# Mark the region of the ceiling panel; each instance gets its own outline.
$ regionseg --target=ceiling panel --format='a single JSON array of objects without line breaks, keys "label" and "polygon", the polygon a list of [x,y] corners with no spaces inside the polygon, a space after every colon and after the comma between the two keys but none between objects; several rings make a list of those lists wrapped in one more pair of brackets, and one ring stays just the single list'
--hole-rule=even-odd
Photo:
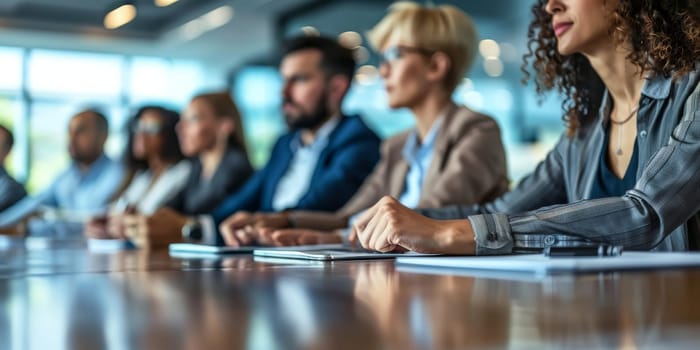
[{"label": "ceiling panel", "polygon": [[156,38],[174,22],[187,17],[193,12],[206,8],[219,1],[215,0],[181,0],[170,6],[161,8],[156,6],[149,0],[136,1],[138,14],[135,20],[116,30],[110,31],[104,29],[102,24],[104,16],[116,2],[109,0],[93,0],[89,1],[79,0],[12,0],[12,2],[0,7],[0,21],[7,27],[15,29],[47,30],[71,33],[89,30],[94,33],[102,31],[106,36]]},{"label": "ceiling panel", "polygon": [[[270,58],[281,37],[296,32],[302,25],[316,25],[323,33],[334,35],[346,30],[366,31],[382,17],[391,1],[387,0],[181,0],[166,8],[155,7],[152,0],[136,0],[139,12],[134,21],[116,30],[105,30],[102,25],[103,17],[114,0],[0,0],[0,45],[115,53],[198,59],[206,63],[222,67],[233,67],[252,58]],[[535,0],[440,0],[438,4],[451,3],[465,10],[475,17],[482,36],[509,41],[511,36],[524,37],[522,20],[529,17],[528,5]],[[194,39],[183,39],[177,35],[182,25],[222,5],[231,5],[234,10],[233,21]],[[517,44],[515,37],[511,42]]]}]

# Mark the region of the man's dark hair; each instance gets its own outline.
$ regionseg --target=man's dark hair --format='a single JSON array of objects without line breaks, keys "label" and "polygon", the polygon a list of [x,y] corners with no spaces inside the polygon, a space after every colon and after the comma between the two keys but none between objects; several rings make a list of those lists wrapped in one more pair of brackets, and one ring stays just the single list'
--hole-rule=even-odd
[{"label": "man's dark hair", "polygon": [[84,110],[77,114],[82,114],[87,113],[92,114],[95,118],[95,125],[97,130],[107,135],[109,134],[109,125],[108,120],[104,113],[98,108],[91,107]]},{"label": "man's dark hair", "polygon": [[327,37],[319,36],[298,36],[287,39],[284,43],[283,48],[283,57],[301,50],[314,49],[321,51],[322,57],[320,65],[323,70],[330,76],[339,74],[347,77],[349,81],[352,81],[356,64],[352,50],[345,47],[340,44],[335,40]]},{"label": "man's dark hair", "polygon": [[4,144],[0,145],[0,150],[1,148],[2,152],[9,153],[12,148],[14,144],[14,138],[12,133],[9,129],[4,126],[0,124],[0,131],[4,132],[7,136],[6,136]]}]

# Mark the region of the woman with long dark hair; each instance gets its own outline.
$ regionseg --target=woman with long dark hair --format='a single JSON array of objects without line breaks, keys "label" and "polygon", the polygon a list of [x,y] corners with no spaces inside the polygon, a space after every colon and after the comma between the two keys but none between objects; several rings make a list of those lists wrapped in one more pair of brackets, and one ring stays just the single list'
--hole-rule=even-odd
[{"label": "woman with long dark hair", "polygon": [[129,123],[129,138],[125,158],[126,165],[129,170],[129,182],[122,185],[122,189],[112,204],[109,213],[105,216],[96,217],[88,221],[85,227],[85,235],[92,238],[124,238],[124,227],[123,222],[125,213],[138,213],[151,214],[171,200],[184,188],[190,172],[191,166],[190,162],[184,159],[175,130],[180,118],[178,113],[160,106],[144,106],[137,111]]},{"label": "woman with long dark hair", "polygon": [[116,205],[117,209],[124,208],[134,208],[136,212],[150,214],[162,206],[177,195],[185,185],[190,172],[191,165],[189,161],[185,160],[180,147],[176,130],[180,117],[177,112],[158,106],[145,106],[138,111],[132,121],[133,142],[131,146],[131,153],[136,173],[128,186],[117,200]]}]

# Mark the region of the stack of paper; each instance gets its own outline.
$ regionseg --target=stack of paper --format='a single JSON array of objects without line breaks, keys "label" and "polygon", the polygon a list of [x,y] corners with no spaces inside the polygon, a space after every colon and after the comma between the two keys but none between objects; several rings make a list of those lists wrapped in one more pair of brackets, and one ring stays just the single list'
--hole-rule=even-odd
[{"label": "stack of paper", "polygon": [[613,257],[547,257],[540,255],[478,256],[458,257],[452,256],[415,258],[411,257],[399,257],[396,263],[404,265],[439,267],[465,269],[541,273],[580,272],[655,269],[683,267],[700,267],[700,253],[682,252],[625,252],[621,255]]}]

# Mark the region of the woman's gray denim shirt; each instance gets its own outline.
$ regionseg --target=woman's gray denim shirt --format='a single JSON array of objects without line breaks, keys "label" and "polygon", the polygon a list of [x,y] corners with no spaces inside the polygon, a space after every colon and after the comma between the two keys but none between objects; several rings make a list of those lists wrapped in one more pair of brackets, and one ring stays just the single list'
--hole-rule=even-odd
[{"label": "woman's gray denim shirt", "polygon": [[648,78],[642,90],[637,120],[637,135],[639,163],[635,187],[621,197],[589,199],[593,182],[597,172],[612,102],[608,93],[604,96],[597,120],[586,124],[571,138],[563,135],[555,147],[530,175],[523,179],[514,190],[489,204],[474,206],[454,206],[437,209],[418,209],[421,214],[437,219],[469,218],[475,233],[477,255],[504,254],[549,246],[580,246],[604,243],[624,246],[628,250],[680,251],[697,249],[700,238],[700,84],[700,69],[673,81],[670,77]]}]

